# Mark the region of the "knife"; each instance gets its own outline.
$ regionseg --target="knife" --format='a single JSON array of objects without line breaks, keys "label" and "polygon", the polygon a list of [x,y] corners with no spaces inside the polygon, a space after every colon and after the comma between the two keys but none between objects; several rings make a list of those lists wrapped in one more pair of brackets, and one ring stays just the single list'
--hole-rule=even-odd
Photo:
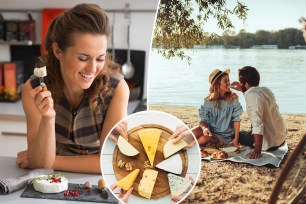
[{"label": "knife", "polygon": [[107,200],[108,198],[108,194],[106,185],[104,180],[102,179],[101,178],[98,182],[98,186],[101,192],[100,191],[100,195],[103,199]]}]

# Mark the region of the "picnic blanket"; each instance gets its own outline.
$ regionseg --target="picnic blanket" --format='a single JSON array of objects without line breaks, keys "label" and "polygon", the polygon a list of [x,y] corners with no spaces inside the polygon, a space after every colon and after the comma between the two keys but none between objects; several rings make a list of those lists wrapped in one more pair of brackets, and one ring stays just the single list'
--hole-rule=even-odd
[{"label": "picnic blanket", "polygon": [[262,156],[258,159],[249,159],[248,156],[249,152],[253,151],[253,149],[249,147],[245,147],[245,149],[239,153],[234,155],[230,155],[227,159],[212,159],[210,156],[201,158],[204,160],[207,160],[213,162],[225,161],[229,161],[241,163],[246,163],[251,164],[257,166],[263,166],[269,164],[271,164],[275,166],[275,167],[279,167],[281,162],[288,151],[288,147],[287,143],[285,143],[275,151],[262,151]]}]

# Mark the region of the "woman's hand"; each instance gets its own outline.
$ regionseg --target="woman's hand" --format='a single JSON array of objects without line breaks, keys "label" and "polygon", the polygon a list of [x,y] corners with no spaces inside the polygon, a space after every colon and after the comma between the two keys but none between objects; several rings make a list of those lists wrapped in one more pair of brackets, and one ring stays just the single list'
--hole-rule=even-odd
[{"label": "woman's hand", "polygon": [[118,140],[116,136],[116,135],[120,135],[125,139],[128,141],[127,126],[127,122],[125,121],[123,121],[117,125],[113,130],[109,137],[110,137],[116,144]]},{"label": "woman's hand", "polygon": [[[179,202],[182,198],[178,195],[172,195],[171,198],[171,200],[175,202]],[[194,185],[195,182],[193,178],[190,176],[189,179],[192,185]]]},{"label": "woman's hand", "polygon": [[[130,195],[132,192],[133,191],[133,187],[130,188],[130,189],[126,191],[122,189],[120,190],[119,199],[120,199],[125,203],[127,203]],[[110,187],[112,191],[117,188],[117,185],[116,184],[112,184],[114,185],[110,185],[112,186]]]},{"label": "woman's hand", "polygon": [[28,159],[28,151],[26,150],[19,152],[17,154],[16,164],[22,168],[28,168],[30,167]]},{"label": "woman's hand", "polygon": [[174,132],[168,139],[168,140],[172,140],[173,138],[173,143],[177,143],[178,142],[182,139],[185,138],[189,138],[187,139],[191,140],[185,148],[190,148],[194,146],[195,142],[195,140],[192,134],[192,132],[186,125],[182,124],[181,124],[177,126]]},{"label": "woman's hand", "polygon": [[208,128],[204,128],[202,129],[203,131],[203,135],[206,136],[210,136],[211,138],[212,134],[211,132]]},{"label": "woman's hand", "polygon": [[42,87],[40,86],[38,86],[30,91],[30,96],[32,97],[37,108],[41,114],[43,116],[47,118],[54,118],[56,114],[54,108],[54,104],[53,99],[51,95],[51,92],[47,90],[48,91],[42,91]]},{"label": "woman's hand", "polygon": [[236,151],[240,151],[239,150],[244,148],[244,146],[240,144],[239,144],[238,140],[234,140],[236,139],[232,140],[228,145],[229,146],[235,146],[237,148]]},{"label": "woman's hand", "polygon": [[238,148],[240,148],[240,145],[238,140],[234,139],[227,145],[232,146],[234,146]]}]

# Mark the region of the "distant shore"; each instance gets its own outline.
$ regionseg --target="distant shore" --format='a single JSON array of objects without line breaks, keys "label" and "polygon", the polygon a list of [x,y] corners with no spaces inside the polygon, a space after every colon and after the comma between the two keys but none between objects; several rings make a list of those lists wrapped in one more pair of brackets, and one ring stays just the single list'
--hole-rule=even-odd
[{"label": "distant shore", "polygon": [[[246,164],[227,162],[220,162],[210,163],[206,161],[202,161],[202,167],[201,174],[197,183],[191,194],[189,195],[183,203],[205,202],[206,203],[267,203],[277,177],[281,168],[257,167]],[[286,141],[289,147],[289,153],[293,150],[302,137],[306,132],[306,114],[282,114],[283,117],[287,124],[288,129],[288,133]],[[191,128],[196,126],[198,123],[198,108],[194,107],[180,106],[149,105],[149,110],[156,110],[165,112],[174,115],[180,119]],[[251,126],[247,114],[243,112],[241,119],[241,130],[249,130]]]}]

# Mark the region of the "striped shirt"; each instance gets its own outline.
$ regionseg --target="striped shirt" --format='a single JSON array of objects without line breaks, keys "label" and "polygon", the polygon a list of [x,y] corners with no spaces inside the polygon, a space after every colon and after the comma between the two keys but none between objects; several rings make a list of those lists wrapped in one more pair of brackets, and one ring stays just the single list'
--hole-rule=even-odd
[{"label": "striped shirt", "polygon": [[56,120],[55,124],[56,138],[56,154],[69,156],[70,155],[83,155],[98,154],[100,149],[100,140],[102,128],[107,110],[110,102],[115,90],[118,85],[120,78],[110,77],[110,83],[111,93],[103,102],[101,98],[99,98],[97,107],[97,111],[94,112],[91,108],[89,104],[89,96],[85,95],[79,106],[77,110],[73,110],[73,109],[64,95],[64,93],[60,99],[59,102],[56,106]]}]

